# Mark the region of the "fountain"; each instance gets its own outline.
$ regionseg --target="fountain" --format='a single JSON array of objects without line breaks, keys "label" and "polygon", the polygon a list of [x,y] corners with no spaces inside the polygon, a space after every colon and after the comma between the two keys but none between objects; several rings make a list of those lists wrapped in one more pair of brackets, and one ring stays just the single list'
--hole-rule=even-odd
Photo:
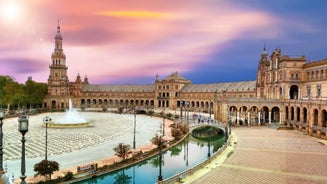
[{"label": "fountain", "polygon": [[[71,128],[86,127],[90,127],[94,125],[90,122],[89,122],[83,117],[79,114],[77,110],[73,109],[72,101],[73,100],[69,99],[69,107],[68,111],[66,111],[63,117],[53,121],[53,122],[48,123],[48,127],[51,128]],[[41,126],[45,126],[45,124],[44,124]]]}]

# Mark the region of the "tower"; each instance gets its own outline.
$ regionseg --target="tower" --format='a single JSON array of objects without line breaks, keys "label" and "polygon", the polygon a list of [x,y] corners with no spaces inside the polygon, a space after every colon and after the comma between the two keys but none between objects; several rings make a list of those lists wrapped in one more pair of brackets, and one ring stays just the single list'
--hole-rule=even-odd
[{"label": "tower", "polygon": [[262,52],[260,60],[258,65],[257,74],[257,80],[256,84],[257,90],[257,97],[264,97],[265,95],[265,84],[268,60],[268,55],[266,50],[266,46],[264,44],[263,52]]},{"label": "tower", "polygon": [[[67,74],[67,70],[68,68],[66,65],[66,57],[64,53],[63,54],[63,49],[62,45],[63,43],[63,39],[60,30],[60,25],[58,20],[57,31],[55,37],[55,47],[51,57],[52,61],[50,67],[49,65],[50,70],[50,74],[48,80],[48,95],[51,96],[59,96],[63,97],[69,95],[69,82]],[[54,106],[54,103],[52,103],[52,106]]]}]

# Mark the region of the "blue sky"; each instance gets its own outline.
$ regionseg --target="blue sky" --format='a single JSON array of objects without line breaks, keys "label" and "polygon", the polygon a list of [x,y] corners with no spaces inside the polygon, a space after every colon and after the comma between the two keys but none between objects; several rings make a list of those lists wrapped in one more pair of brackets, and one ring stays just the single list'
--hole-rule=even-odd
[{"label": "blue sky", "polygon": [[327,14],[325,10],[327,1],[321,0],[312,1],[308,0],[270,0],[266,1],[256,0],[234,0],[230,1],[208,0],[184,0],[176,1],[154,0],[150,2],[145,0],[131,1],[100,0],[96,2],[89,0],[80,0],[65,2],[51,0],[47,1],[37,0],[20,1],[16,0],[1,0],[0,5],[1,9],[0,18],[3,39],[0,45],[0,75],[10,75],[23,84],[30,75],[35,81],[46,82],[49,74],[49,66],[54,46],[54,36],[56,32],[57,22],[60,18],[61,33],[64,39],[63,46],[67,59],[69,81],[74,81],[78,73],[82,76],[87,75],[91,84],[146,84],[154,82],[156,74],[163,78],[176,71],[194,83],[209,83],[234,81],[255,80],[258,62],[265,43],[269,54],[277,47],[281,48],[283,54],[294,56],[306,55],[308,61],[314,61],[327,58]]}]

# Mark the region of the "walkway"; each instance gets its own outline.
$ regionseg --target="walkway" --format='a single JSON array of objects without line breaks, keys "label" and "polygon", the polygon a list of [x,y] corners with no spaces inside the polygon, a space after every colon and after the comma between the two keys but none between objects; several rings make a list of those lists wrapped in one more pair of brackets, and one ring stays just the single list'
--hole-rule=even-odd
[{"label": "walkway", "polygon": [[[308,136],[302,134],[294,130],[279,130],[268,128],[264,127],[243,127],[233,128],[233,137],[232,144],[222,156],[211,162],[211,164],[199,172],[191,176],[184,179],[184,183],[207,184],[225,183],[234,184],[246,184],[263,183],[267,184],[296,183],[296,184],[307,183],[322,184],[327,182],[327,142]],[[222,158],[226,158],[225,162]]]}]

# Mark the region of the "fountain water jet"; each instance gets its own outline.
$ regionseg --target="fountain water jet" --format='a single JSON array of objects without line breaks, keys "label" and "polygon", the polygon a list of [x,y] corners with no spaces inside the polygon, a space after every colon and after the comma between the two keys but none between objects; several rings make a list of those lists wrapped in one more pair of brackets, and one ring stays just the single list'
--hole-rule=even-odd
[{"label": "fountain water jet", "polygon": [[[50,122],[48,125],[49,128],[70,128],[85,127],[89,127],[94,125],[90,122],[89,122],[83,117],[77,111],[73,109],[72,101],[73,100],[69,99],[69,107],[68,111],[66,111],[63,117],[58,119],[53,122]],[[44,123],[43,126],[45,126]]]}]

